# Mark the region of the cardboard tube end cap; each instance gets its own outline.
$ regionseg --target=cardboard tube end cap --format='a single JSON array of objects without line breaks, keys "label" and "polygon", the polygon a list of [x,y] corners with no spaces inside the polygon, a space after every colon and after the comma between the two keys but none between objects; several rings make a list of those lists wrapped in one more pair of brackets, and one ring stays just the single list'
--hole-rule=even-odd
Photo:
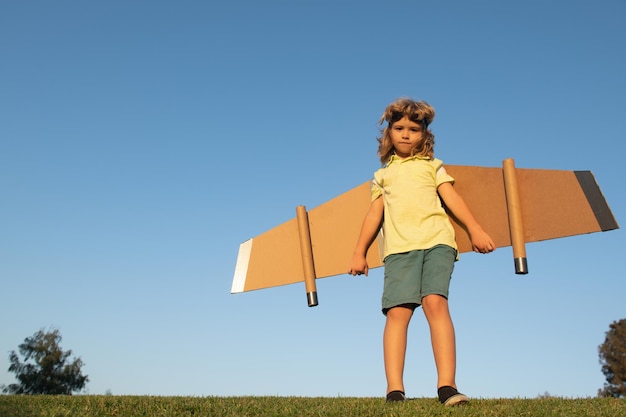
[{"label": "cardboard tube end cap", "polygon": [[314,307],[318,305],[317,291],[314,292],[307,292],[307,298],[308,306],[310,307]]},{"label": "cardboard tube end cap", "polygon": [[524,274],[528,274],[527,258],[523,257],[519,257],[521,258],[516,258],[514,259],[515,267],[515,273],[518,274],[522,275]]}]

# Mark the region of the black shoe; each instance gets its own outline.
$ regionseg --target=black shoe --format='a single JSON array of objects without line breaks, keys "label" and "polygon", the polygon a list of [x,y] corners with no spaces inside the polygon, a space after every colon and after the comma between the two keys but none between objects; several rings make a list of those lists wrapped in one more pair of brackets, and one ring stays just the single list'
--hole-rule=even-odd
[{"label": "black shoe", "polygon": [[453,406],[468,403],[470,399],[465,395],[460,393],[454,388],[450,386],[443,386],[438,389],[438,397],[440,402],[445,406]]},{"label": "black shoe", "polygon": [[386,396],[386,401],[389,402],[402,402],[406,401],[406,397],[404,392],[397,390],[389,392]]}]

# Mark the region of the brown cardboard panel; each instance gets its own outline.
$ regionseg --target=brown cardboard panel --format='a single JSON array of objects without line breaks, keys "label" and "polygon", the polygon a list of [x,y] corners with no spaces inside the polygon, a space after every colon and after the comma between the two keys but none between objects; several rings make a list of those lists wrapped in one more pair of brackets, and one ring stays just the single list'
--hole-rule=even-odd
[{"label": "brown cardboard panel", "polygon": [[[594,193],[596,201],[594,205],[602,207],[596,215],[574,171],[515,168],[523,219],[525,243],[616,229],[618,226],[598,188],[587,193]],[[455,189],[463,197],[478,221],[491,236],[497,247],[511,246],[502,169],[465,166],[446,166],[447,171],[456,179]],[[462,253],[471,250],[468,235],[451,215],[457,234],[457,243]],[[598,222],[597,216],[604,216],[608,225],[603,229]]]},{"label": "brown cardboard panel", "polygon": [[[515,168],[522,214],[525,242],[532,242],[600,231],[618,227],[597,185],[586,176],[570,171],[564,171]],[[368,181],[308,211],[311,241],[316,278],[320,278],[347,273],[353,250],[356,243],[364,216],[368,209],[370,201],[370,182]],[[304,277],[296,217],[241,245],[232,292],[241,292],[304,281]],[[455,179],[454,187],[464,199],[476,218],[498,247],[511,246],[511,240],[502,168],[493,168],[449,165],[445,168]],[[472,250],[468,233],[451,216],[460,253]],[[371,269],[381,265],[379,242],[375,241],[368,253],[368,263]],[[598,219],[603,219],[603,227],[599,224]]]},{"label": "brown cardboard panel", "polygon": [[[511,246],[508,216],[502,168],[491,168],[467,166],[449,166],[445,167],[448,173],[455,179],[454,188],[463,198],[476,219],[486,232],[490,235],[497,247]],[[456,234],[457,245],[460,253],[473,251],[467,231],[450,215]]]},{"label": "brown cardboard panel", "polygon": [[244,291],[277,286],[303,281],[304,277],[296,219],[294,218],[252,239],[252,245],[246,273]]},{"label": "brown cardboard panel", "polygon": [[[364,217],[369,207],[371,182],[366,182],[339,196],[309,211],[309,220],[311,227],[311,234],[315,267],[318,278],[326,277],[348,272],[353,251],[356,244]],[[367,258],[369,267],[374,268],[382,265],[379,253],[378,243],[375,241],[369,249]]]},{"label": "brown cardboard panel", "polygon": [[566,171],[518,169],[517,173],[525,231],[524,235],[526,242],[533,242],[601,231],[600,227],[585,195],[573,171]]}]

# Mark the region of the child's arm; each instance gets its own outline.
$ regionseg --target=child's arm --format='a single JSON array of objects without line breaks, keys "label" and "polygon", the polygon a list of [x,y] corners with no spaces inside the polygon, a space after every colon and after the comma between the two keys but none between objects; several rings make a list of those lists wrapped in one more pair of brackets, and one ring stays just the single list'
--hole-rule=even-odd
[{"label": "child's arm", "polygon": [[454,215],[467,229],[469,233],[474,252],[487,253],[492,252],[496,247],[490,236],[483,230],[472,214],[462,197],[455,190],[451,183],[447,182],[440,184],[437,190],[439,194],[446,206]]},{"label": "child's arm", "polygon": [[363,221],[359,237],[353,255],[350,267],[349,274],[353,275],[359,275],[363,274],[368,275],[368,265],[366,259],[367,252],[377,235],[382,224],[384,209],[383,198],[379,197],[371,202],[368,210]]}]

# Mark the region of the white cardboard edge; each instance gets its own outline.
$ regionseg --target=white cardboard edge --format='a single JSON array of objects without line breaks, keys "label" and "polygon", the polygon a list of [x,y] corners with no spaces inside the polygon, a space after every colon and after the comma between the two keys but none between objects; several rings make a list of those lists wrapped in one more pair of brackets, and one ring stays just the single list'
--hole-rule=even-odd
[{"label": "white cardboard edge", "polygon": [[231,291],[231,294],[243,292],[245,287],[246,278],[252,245],[253,239],[249,239],[249,240],[241,244],[239,250],[233,280]]}]

